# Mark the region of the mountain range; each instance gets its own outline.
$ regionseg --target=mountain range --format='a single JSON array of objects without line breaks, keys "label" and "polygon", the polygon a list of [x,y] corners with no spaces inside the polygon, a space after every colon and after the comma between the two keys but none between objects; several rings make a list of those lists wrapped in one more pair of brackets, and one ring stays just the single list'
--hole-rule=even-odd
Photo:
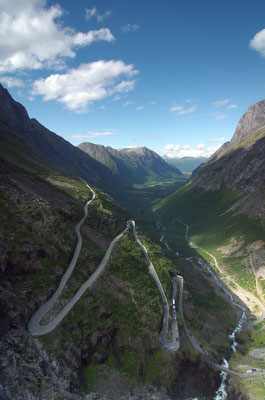
[{"label": "mountain range", "polygon": [[[258,304],[243,296],[245,290],[264,302],[265,212],[264,190],[265,178],[265,100],[253,105],[241,119],[231,141],[225,144],[196,170],[188,183],[183,179],[180,189],[161,200],[161,190],[156,196],[155,187],[170,185],[183,176],[177,168],[169,165],[154,152],[144,147],[120,149],[85,143],[75,147],[28,116],[24,107],[12,99],[7,90],[0,86],[0,275],[0,305],[1,330],[0,337],[0,398],[20,400],[24,398],[91,400],[95,398],[91,391],[96,389],[98,399],[166,399],[170,396],[183,399],[199,397],[212,400],[220,383],[219,376],[194,349],[186,335],[180,320],[180,350],[175,353],[162,348],[157,338],[162,325],[163,305],[155,283],[150,277],[145,258],[130,231],[118,242],[104,273],[54,331],[42,337],[33,338],[27,329],[27,323],[36,310],[53,295],[73,255],[76,238],[75,227],[82,217],[84,204],[91,194],[80,178],[85,179],[97,194],[88,209],[88,216],[82,228],[83,243],[76,269],[55,306],[45,318],[46,322],[61,309],[98,266],[113,238],[125,228],[128,215],[117,203],[121,197],[129,213],[134,213],[138,232],[154,264],[167,297],[171,299],[172,275],[181,273],[184,278],[183,308],[187,324],[209,357],[221,364],[223,356],[230,359],[233,368],[265,367],[262,360],[258,361],[252,355],[253,349],[261,348],[264,342],[264,330],[246,329],[238,335],[238,353],[231,353],[229,334],[240,316],[226,295],[196,260],[208,261],[241,303],[246,307],[249,322],[260,311]],[[247,378],[248,385],[236,377],[231,378],[227,386],[229,400],[259,400],[264,398],[259,377]],[[220,264],[218,271],[212,257]],[[243,289],[235,291],[236,284]]]},{"label": "mountain range", "polygon": [[99,162],[110,170],[114,176],[118,177],[122,181],[128,184],[143,183],[150,181],[158,181],[177,178],[182,174],[178,169],[168,164],[155,152],[145,147],[127,148],[118,150],[100,145],[96,145],[91,143],[82,143],[77,147]]},{"label": "mountain range", "polygon": [[169,179],[176,178],[181,172],[165,163],[161,157],[154,152],[145,148],[138,153],[127,151],[120,152],[110,148],[104,148],[104,146],[89,144],[82,144],[78,147],[74,146],[55,133],[50,131],[33,118],[29,118],[27,111],[20,103],[14,101],[6,89],[0,84],[0,122],[6,127],[15,132],[39,155],[61,169],[73,175],[78,176],[84,179],[89,179],[90,183],[98,187],[104,188],[105,191],[115,197],[120,192],[122,192],[122,187],[137,183],[143,183],[150,180]]}]

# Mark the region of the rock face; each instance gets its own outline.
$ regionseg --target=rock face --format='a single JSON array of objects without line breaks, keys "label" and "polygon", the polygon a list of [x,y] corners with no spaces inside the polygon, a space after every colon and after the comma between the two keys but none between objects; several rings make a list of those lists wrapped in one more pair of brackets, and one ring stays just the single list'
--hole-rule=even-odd
[{"label": "rock face", "polygon": [[231,143],[239,142],[244,138],[265,125],[265,100],[261,100],[263,101],[258,102],[250,107],[246,113],[242,116],[238,124],[235,132],[232,139],[231,138]]},{"label": "rock face", "polygon": [[200,167],[194,171],[193,178],[191,185],[200,187],[209,190],[217,190],[224,186],[234,191],[241,192],[245,197],[240,204],[241,211],[245,211],[248,215],[259,218],[265,225],[265,211],[264,196],[265,174],[265,126],[265,100],[264,100],[250,107],[247,113],[243,115],[230,142],[226,143],[215,153]]}]

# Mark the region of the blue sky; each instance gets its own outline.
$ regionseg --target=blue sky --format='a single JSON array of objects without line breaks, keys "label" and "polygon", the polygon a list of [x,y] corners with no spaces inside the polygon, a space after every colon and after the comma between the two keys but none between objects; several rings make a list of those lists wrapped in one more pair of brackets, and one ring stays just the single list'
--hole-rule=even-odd
[{"label": "blue sky", "polygon": [[265,2],[261,0],[112,0],[77,0],[52,1],[38,0],[0,0],[0,82],[9,90],[13,97],[27,108],[29,114],[51,130],[61,135],[75,145],[87,141],[117,148],[144,145],[162,154],[173,156],[208,156],[225,141],[230,140],[240,118],[250,105],[265,98]]}]

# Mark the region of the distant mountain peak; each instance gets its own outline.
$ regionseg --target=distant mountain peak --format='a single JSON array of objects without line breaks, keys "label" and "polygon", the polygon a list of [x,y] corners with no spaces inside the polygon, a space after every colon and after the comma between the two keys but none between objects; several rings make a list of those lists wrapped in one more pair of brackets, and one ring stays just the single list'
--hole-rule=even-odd
[{"label": "distant mountain peak", "polygon": [[181,173],[177,168],[168,164],[154,151],[144,146],[140,147],[132,147],[120,149],[114,149],[110,147],[106,147],[89,143],[82,143],[77,146],[82,150],[87,153],[105,166],[122,181],[129,183],[127,184],[142,183],[151,180],[174,179],[178,177]]}]

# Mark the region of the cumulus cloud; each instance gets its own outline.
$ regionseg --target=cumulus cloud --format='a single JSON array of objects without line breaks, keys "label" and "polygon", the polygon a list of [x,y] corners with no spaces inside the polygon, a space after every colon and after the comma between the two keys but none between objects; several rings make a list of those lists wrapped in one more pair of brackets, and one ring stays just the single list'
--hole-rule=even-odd
[{"label": "cumulus cloud", "polygon": [[101,14],[100,14],[95,6],[94,6],[90,9],[85,9],[85,18],[86,20],[90,20],[93,17],[95,17],[99,23],[103,22],[105,18],[109,17],[112,13],[112,11],[111,10],[107,10],[105,13]]},{"label": "cumulus cloud", "polygon": [[105,136],[114,135],[117,133],[115,132],[110,132],[106,131],[108,132],[89,132],[85,134],[76,134],[71,136],[72,139],[77,140],[81,140],[85,138],[94,138],[100,136]]},{"label": "cumulus cloud", "polygon": [[264,58],[265,56],[265,29],[264,29],[260,31],[252,38],[249,44],[251,48],[259,52]]},{"label": "cumulus cloud", "polygon": [[188,157],[205,157],[207,158],[213,154],[221,145],[221,143],[215,146],[208,146],[204,143],[200,143],[200,144],[194,146],[188,145],[179,145],[170,144],[166,145],[163,149],[156,151],[162,156],[166,155],[169,157],[173,158],[173,157],[177,158]]},{"label": "cumulus cloud", "polygon": [[125,33],[129,32],[133,32],[137,31],[140,27],[139,25],[135,24],[125,24],[121,26],[121,31]]},{"label": "cumulus cloud", "polygon": [[45,101],[51,100],[55,100],[61,103],[68,109],[77,113],[83,113],[87,111],[87,106],[95,101],[103,99],[117,93],[126,92],[133,89],[135,81],[129,80],[117,83],[123,75],[130,79],[139,72],[135,70],[133,65],[126,65],[122,60],[116,61],[112,60],[108,61],[99,61],[81,65],[75,69],[71,69],[64,74],[51,74],[48,78],[36,80],[33,85],[32,95],[42,95]]},{"label": "cumulus cloud", "polygon": [[144,106],[140,106],[136,107],[136,110],[142,110],[146,107]]},{"label": "cumulus cloud", "polygon": [[87,46],[96,41],[103,41],[112,42],[114,38],[109,29],[103,28],[99,30],[89,31],[85,33],[77,32],[72,27],[64,27],[61,23],[61,18],[63,14],[62,8],[57,4],[48,8],[45,0],[1,0],[0,19],[0,72],[11,72],[21,69],[38,69],[46,67],[52,67],[61,68],[65,66],[64,61],[66,57],[74,58],[76,54],[74,50],[80,47]]},{"label": "cumulus cloud", "polygon": [[235,104],[231,104],[231,105],[226,106],[231,109],[237,108],[239,106]]},{"label": "cumulus cloud", "polygon": [[23,87],[25,86],[24,82],[20,79],[13,77],[6,76],[2,76],[1,78],[0,76],[0,81],[5,84],[8,88],[15,87]]},{"label": "cumulus cloud", "polygon": [[216,108],[224,106],[228,104],[230,100],[231,99],[226,99],[222,100],[213,102],[214,107],[216,107]]}]

